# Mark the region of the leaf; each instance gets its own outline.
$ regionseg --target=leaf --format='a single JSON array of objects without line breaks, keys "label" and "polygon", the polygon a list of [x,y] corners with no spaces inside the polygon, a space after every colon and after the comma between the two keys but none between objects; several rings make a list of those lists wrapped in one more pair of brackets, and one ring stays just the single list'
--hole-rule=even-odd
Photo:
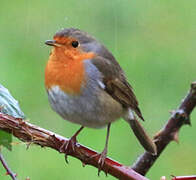
[{"label": "leaf", "polygon": [[12,139],[12,135],[8,133],[1,130],[0,131],[0,147],[1,145],[5,147],[9,150],[13,149],[12,148],[11,145]]},{"label": "leaf", "polygon": [[[25,119],[25,115],[24,114],[20,108],[18,101],[14,99],[8,90],[0,84],[0,113],[6,114],[14,117],[17,118]],[[2,145],[11,150],[12,135],[3,131],[0,131],[0,145]]]},{"label": "leaf", "polygon": [[19,118],[24,119],[25,117],[24,113],[21,110],[19,106],[19,105],[18,101],[14,99],[8,90],[0,84],[0,112],[6,114],[7,114],[16,118]]}]

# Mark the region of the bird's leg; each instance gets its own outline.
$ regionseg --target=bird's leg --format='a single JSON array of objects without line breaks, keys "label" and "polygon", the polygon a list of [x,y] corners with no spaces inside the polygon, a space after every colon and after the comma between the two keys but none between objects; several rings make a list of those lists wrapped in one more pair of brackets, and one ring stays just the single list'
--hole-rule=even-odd
[{"label": "bird's leg", "polygon": [[111,123],[109,123],[107,127],[107,132],[105,146],[101,154],[100,155],[98,162],[99,167],[98,168],[98,176],[100,174],[101,170],[102,166],[103,167],[105,160],[107,156],[107,152],[109,137]]},{"label": "bird's leg", "polygon": [[60,148],[60,152],[64,152],[65,154],[65,160],[68,164],[67,156],[69,153],[70,152],[74,152],[75,150],[75,146],[77,142],[77,139],[76,138],[80,132],[81,132],[84,127],[82,125],[78,131],[76,131],[76,132],[69,140],[63,143],[63,144]]}]

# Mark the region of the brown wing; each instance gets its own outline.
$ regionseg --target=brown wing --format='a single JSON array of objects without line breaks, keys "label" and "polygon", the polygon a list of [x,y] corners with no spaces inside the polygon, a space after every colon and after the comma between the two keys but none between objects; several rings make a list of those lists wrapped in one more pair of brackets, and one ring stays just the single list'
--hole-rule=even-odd
[{"label": "brown wing", "polygon": [[138,106],[138,102],[130,85],[127,81],[126,79],[123,71],[117,62],[114,58],[110,60],[99,56],[98,56],[92,60],[93,64],[98,68],[101,73],[102,71],[103,76],[103,80],[105,85],[105,89],[107,93],[111,95],[114,99],[121,103],[124,107],[129,107],[133,110],[134,110],[137,115],[143,120],[145,120],[144,119]]},{"label": "brown wing", "polygon": [[106,91],[115,99],[120,102],[123,106],[127,107],[131,107],[131,109],[135,111],[138,116],[143,120],[145,119],[143,118],[140,110],[138,106],[138,102],[135,95],[134,94],[132,89],[127,82],[123,82],[116,78],[117,79],[109,80],[106,83]]}]

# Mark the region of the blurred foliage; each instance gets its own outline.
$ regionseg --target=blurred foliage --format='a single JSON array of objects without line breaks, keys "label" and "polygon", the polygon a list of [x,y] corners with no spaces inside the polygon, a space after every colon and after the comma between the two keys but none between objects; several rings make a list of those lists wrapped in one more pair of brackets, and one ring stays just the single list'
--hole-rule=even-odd
[{"label": "blurred foliage", "polygon": [[[111,1],[99,0],[66,0],[47,1],[31,0],[9,1],[1,0],[0,13],[0,34],[1,38],[0,47],[0,82],[6,86],[19,101],[24,112],[31,122],[40,126],[51,130],[67,137],[71,136],[79,127],[63,120],[50,109],[44,87],[44,68],[51,48],[44,46],[44,41],[51,38],[56,31],[63,27],[76,27],[84,30],[92,34],[109,48],[115,56],[125,71],[134,89],[140,104],[141,109],[146,120],[143,124],[152,135],[163,126],[169,116],[169,111],[176,108],[188,91],[190,83],[196,79],[196,55],[195,51],[196,43],[196,21],[195,0],[164,0],[130,0],[115,0]],[[41,148],[33,145],[27,152],[23,143],[13,147],[13,152],[8,152],[5,148],[3,153],[14,171],[18,173],[18,179],[24,179],[27,175],[32,179],[92,179],[97,180],[106,179],[104,173],[97,177],[97,169],[88,166],[84,168],[79,161],[73,158],[69,158],[70,164],[66,166],[63,156],[50,149]],[[196,170],[195,142],[196,134],[195,111],[192,115],[192,127],[184,126],[180,133],[180,144],[172,143],[166,149],[147,175],[151,179],[158,179],[162,176],[195,174]],[[109,156],[128,166],[144,151],[137,141],[126,122],[121,120],[112,125],[109,147]],[[97,150],[101,151],[104,145],[106,129],[95,130],[86,128],[79,136],[79,142]],[[3,175],[4,171],[0,165],[0,179],[4,180],[9,178]],[[108,180],[115,179],[109,175]]]},{"label": "blurred foliage", "polygon": [[0,130],[0,149],[2,145],[4,148],[5,146],[8,150],[12,150],[11,141],[12,143],[12,135],[4,131]]}]

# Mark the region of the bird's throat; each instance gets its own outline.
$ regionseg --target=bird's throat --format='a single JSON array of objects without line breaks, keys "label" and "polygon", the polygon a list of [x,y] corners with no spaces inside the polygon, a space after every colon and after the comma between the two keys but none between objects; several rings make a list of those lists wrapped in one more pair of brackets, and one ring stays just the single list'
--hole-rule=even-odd
[{"label": "bird's throat", "polygon": [[55,55],[52,51],[52,53],[46,67],[45,72],[45,83],[46,89],[50,89],[54,86],[59,86],[59,88],[63,91],[68,94],[75,95],[80,94],[82,86],[85,85],[86,81],[85,74],[85,69],[83,61],[86,59],[90,59],[94,57],[94,53],[83,53],[80,55],[75,54],[75,58],[71,58],[68,56],[62,56],[59,60],[59,56]]}]

